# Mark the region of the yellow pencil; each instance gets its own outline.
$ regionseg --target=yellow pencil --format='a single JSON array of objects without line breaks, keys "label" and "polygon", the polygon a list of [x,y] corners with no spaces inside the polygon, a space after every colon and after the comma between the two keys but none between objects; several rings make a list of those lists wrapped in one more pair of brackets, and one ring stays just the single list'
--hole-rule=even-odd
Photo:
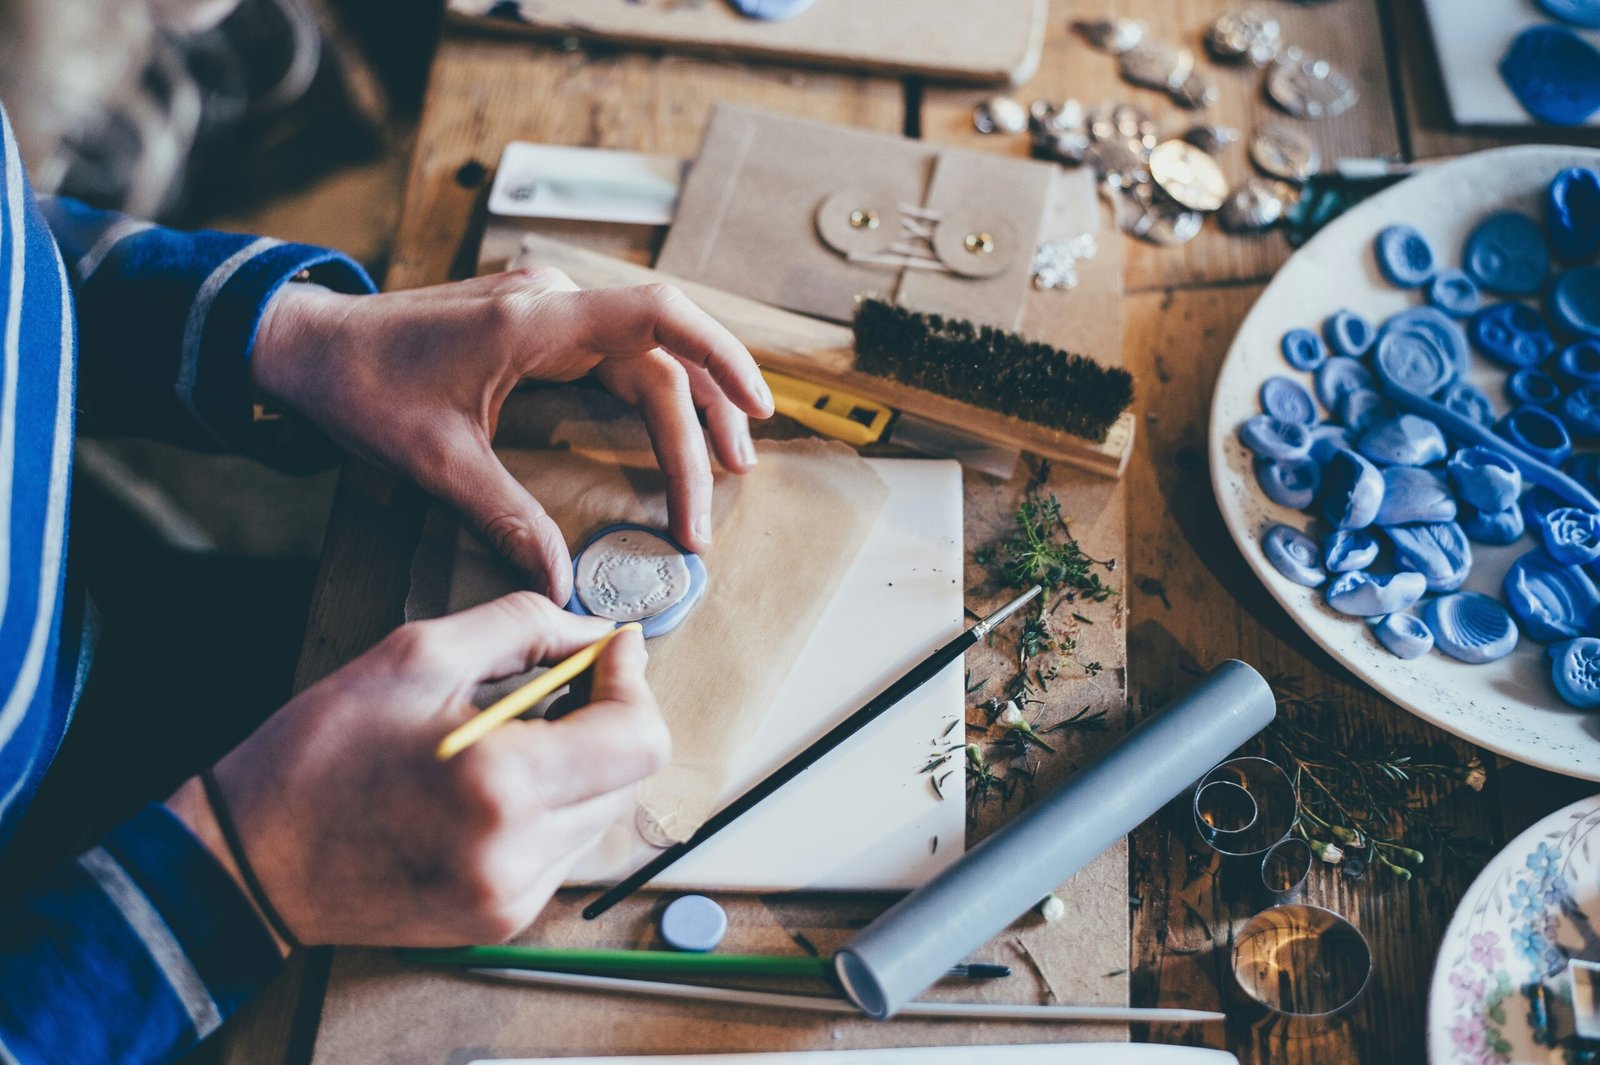
[{"label": "yellow pencil", "polygon": [[440,743],[436,752],[438,760],[445,762],[477,742],[493,729],[525,713],[555,691],[573,680],[594,664],[610,641],[624,631],[643,631],[636,621],[625,624],[542,673],[453,730]]}]

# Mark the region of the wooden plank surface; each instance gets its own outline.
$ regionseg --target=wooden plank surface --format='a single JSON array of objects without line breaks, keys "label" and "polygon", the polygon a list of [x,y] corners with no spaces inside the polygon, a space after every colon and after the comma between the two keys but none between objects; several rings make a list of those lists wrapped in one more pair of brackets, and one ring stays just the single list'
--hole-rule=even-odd
[{"label": "wooden plank surface", "polygon": [[[1154,710],[1219,659],[1238,656],[1268,673],[1299,675],[1309,691],[1342,701],[1337,742],[1434,742],[1466,754],[1470,748],[1378,699],[1311,644],[1251,576],[1217,514],[1204,462],[1210,389],[1231,336],[1265,280],[1288,253],[1280,237],[1232,238],[1209,226],[1195,243],[1174,252],[1129,242],[1126,363],[1139,379],[1139,448],[1113,499],[1074,493],[1068,503],[1085,522],[1082,536],[1123,559],[1131,716]],[[446,39],[433,75],[433,96],[456,101],[446,122],[429,110],[413,168],[390,285],[409,287],[471,272],[477,205],[500,144],[512,138],[693,153],[701,113],[721,96],[886,130],[902,128],[905,98],[916,104],[908,126],[933,139],[999,151],[1024,151],[1021,139],[981,138],[969,126],[975,92],[672,59],[539,53],[487,41]],[[1355,884],[1319,867],[1306,895],[1356,920],[1374,942],[1379,975],[1362,1008],[1342,1026],[1316,1039],[1268,1042],[1249,1029],[1164,1030],[1137,1036],[1229,1047],[1247,1064],[1422,1061],[1427,983],[1444,925],[1476,869],[1441,863],[1404,884],[1376,875]],[[1417,0],[1348,0],[1308,6],[1263,0],[1284,21],[1290,42],[1313,43],[1358,78],[1364,103],[1339,123],[1308,124],[1331,154],[1440,154],[1505,143],[1506,135],[1448,130]],[[1228,891],[1168,818],[1156,818],[1129,837],[1132,1000],[1137,1005],[1206,1006],[1220,1003],[1231,933],[1260,903]],[[359,465],[345,471],[301,670],[305,683],[371,645],[398,617],[404,570],[421,503],[386,477]],[[1017,96],[1135,99],[1182,129],[1188,119],[1157,94],[1128,87],[1116,77],[1114,60],[1089,49],[1067,31],[1067,19],[1114,13],[1145,18],[1155,30],[1194,46],[1212,17],[1238,6],[1226,0],[1055,0],[1040,76]],[[1452,820],[1496,843],[1592,787],[1491,760],[1486,790],[1430,797]],[[227,1059],[235,1065],[305,1061],[322,975],[315,960],[307,976],[293,972],[231,1029]],[[1237,91],[1252,75],[1221,69],[1215,76],[1229,94],[1214,115],[1248,130],[1272,112],[1254,91]],[[1010,499],[996,489],[992,499],[968,494],[971,528],[1003,516]],[[651,243],[612,233],[602,247],[647,262]],[[1121,523],[1102,525],[1126,500],[1126,554]],[[1246,171],[1237,146],[1225,165],[1233,177]]]}]

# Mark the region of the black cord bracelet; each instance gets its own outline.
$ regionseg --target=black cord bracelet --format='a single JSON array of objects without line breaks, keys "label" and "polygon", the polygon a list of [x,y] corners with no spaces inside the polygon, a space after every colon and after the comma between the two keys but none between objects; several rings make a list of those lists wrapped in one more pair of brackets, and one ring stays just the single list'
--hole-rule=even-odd
[{"label": "black cord bracelet", "polygon": [[267,924],[292,949],[300,949],[302,945],[289,929],[270,902],[247,857],[228,806],[212,769],[208,766],[199,774],[203,789],[225,843],[239,871],[247,892]]}]

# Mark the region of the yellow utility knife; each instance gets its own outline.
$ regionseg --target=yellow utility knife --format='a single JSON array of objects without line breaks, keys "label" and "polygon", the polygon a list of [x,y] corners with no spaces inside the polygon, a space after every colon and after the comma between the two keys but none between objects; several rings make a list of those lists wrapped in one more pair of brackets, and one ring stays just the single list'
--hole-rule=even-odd
[{"label": "yellow utility knife", "polygon": [[882,404],[830,387],[807,382],[768,370],[762,370],[763,375],[773,394],[776,412],[797,421],[813,431],[858,447],[878,442],[884,438],[895,412]]}]

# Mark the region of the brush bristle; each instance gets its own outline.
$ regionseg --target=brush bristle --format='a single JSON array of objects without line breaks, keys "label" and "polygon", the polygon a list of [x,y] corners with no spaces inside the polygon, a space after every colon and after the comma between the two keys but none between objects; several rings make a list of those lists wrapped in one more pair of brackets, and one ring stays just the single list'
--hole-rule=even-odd
[{"label": "brush bristle", "polygon": [[1100,442],[1133,400],[1133,378],[1125,369],[1104,367],[1085,357],[1063,351],[1003,329],[935,315],[914,312],[877,299],[861,300],[853,323],[858,370]]}]

